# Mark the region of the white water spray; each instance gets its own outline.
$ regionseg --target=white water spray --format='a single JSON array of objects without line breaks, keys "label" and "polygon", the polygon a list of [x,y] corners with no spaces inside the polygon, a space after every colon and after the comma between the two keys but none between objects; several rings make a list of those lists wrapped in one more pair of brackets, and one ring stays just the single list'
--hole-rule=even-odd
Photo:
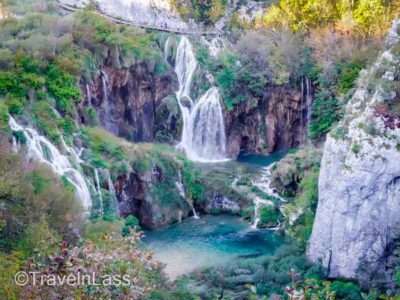
[{"label": "white water spray", "polygon": [[14,118],[10,116],[9,125],[13,131],[19,131],[23,132],[26,138],[27,150],[27,158],[35,160],[49,165],[55,173],[61,176],[65,176],[71,184],[75,187],[77,196],[82,202],[83,206],[87,209],[91,206],[91,198],[89,190],[84,178],[80,172],[72,167],[67,156],[61,154],[59,150],[43,136],[39,135],[37,131],[31,128],[22,127],[16,122]]},{"label": "white water spray", "polygon": [[[262,169],[261,178],[257,181],[251,183],[260,189],[264,193],[274,197],[278,199],[283,202],[286,202],[286,200],[280,197],[276,190],[272,189],[270,186],[272,178],[271,173],[272,164]],[[259,197],[254,197],[254,204],[255,205],[254,212],[254,221],[252,227],[256,229],[260,219],[260,211],[262,205],[268,205],[272,206],[275,204],[270,200],[263,199]]]},{"label": "white water spray", "polygon": [[116,191],[110,175],[109,171],[107,171],[107,177],[108,189],[112,196],[113,201],[115,209],[116,214],[118,215],[118,209],[117,200]]},{"label": "white water spray", "polygon": [[307,115],[307,133],[309,133],[309,131],[312,119],[312,106],[313,102],[312,95],[312,89],[311,82],[309,78],[306,78],[306,97]]},{"label": "white water spray", "polygon": [[89,84],[86,84],[87,102],[88,101],[89,106],[92,106],[92,97]]},{"label": "white water spray", "polygon": [[225,146],[226,142],[225,129],[221,105],[220,104],[220,95],[217,87],[211,87],[200,99],[195,102],[190,98],[190,87],[194,72],[197,66],[197,62],[194,55],[191,43],[186,37],[182,37],[178,47],[176,61],[175,71],[178,77],[179,85],[179,89],[176,94],[182,114],[183,122],[182,136],[179,148],[185,152],[189,159],[200,162],[217,162],[227,160],[225,156]]},{"label": "white water spray", "polygon": [[195,210],[193,203],[191,202],[187,199],[185,190],[182,178],[180,171],[178,171],[178,181],[175,182],[176,185],[178,189],[180,194],[187,202],[191,207],[192,208],[193,216],[194,218],[199,219],[199,217],[196,211]]},{"label": "white water spray", "polygon": [[94,173],[95,173],[96,189],[99,196],[100,210],[101,214],[103,214],[103,200],[99,177],[98,170],[99,169],[95,168]]}]

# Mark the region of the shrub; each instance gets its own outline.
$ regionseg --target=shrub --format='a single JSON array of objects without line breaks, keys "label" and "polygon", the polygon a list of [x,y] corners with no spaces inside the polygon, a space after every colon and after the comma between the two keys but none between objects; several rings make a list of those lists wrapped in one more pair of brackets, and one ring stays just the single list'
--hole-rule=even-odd
[{"label": "shrub", "polygon": [[277,226],[278,223],[281,218],[280,210],[273,206],[269,205],[263,205],[260,210],[260,220],[259,227],[272,227]]}]

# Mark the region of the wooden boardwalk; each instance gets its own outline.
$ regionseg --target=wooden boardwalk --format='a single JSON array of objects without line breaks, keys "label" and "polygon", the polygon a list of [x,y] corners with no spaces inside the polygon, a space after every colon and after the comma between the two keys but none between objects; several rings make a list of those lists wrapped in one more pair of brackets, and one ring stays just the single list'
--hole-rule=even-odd
[{"label": "wooden boardwalk", "polygon": [[[92,12],[104,17],[115,23],[129,25],[143,28],[148,29],[152,29],[165,32],[169,32],[177,34],[188,35],[195,35],[199,36],[206,35],[217,35],[220,33],[217,31],[212,31],[192,30],[188,30],[177,28],[173,28],[158,26],[155,24],[151,24],[140,22],[136,22],[123,20],[106,14],[96,9]],[[79,8],[64,4],[58,1],[59,6],[63,9],[67,11],[74,12],[82,10]]]}]

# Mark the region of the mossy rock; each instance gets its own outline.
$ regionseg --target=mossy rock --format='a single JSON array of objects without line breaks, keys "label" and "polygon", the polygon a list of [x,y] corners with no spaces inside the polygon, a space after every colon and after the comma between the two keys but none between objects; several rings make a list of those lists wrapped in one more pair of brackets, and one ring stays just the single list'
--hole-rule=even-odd
[{"label": "mossy rock", "polygon": [[165,48],[164,47],[165,54],[164,54],[168,62],[172,65],[176,64],[175,63],[177,51],[178,46],[176,38],[174,36],[170,36],[166,41]]},{"label": "mossy rock", "polygon": [[186,107],[190,109],[192,105],[192,101],[188,98],[189,97],[183,96],[180,101],[182,105],[182,106]]},{"label": "mossy rock", "polygon": [[177,100],[174,96],[170,95],[163,99],[160,104],[156,110],[154,132],[155,139],[159,142],[168,143],[172,143],[179,139],[183,123],[180,109]]}]

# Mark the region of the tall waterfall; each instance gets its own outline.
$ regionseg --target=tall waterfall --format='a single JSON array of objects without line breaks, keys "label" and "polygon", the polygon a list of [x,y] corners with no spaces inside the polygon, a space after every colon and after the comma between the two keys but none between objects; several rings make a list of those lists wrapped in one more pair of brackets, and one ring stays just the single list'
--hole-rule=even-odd
[{"label": "tall waterfall", "polygon": [[312,118],[312,106],[313,102],[312,95],[312,91],[311,82],[309,78],[306,78],[306,96],[307,114],[307,130],[309,130]]},{"label": "tall waterfall", "polygon": [[[308,139],[309,129],[311,124],[312,118],[312,107],[313,103],[312,94],[312,88],[310,79],[306,77],[302,77],[301,82],[301,106],[300,104],[301,110],[301,128],[304,128],[304,125],[305,125],[305,134],[305,139]],[[304,101],[305,99],[306,111],[306,124],[304,123],[303,116],[304,105]]]},{"label": "tall waterfall", "polygon": [[202,162],[216,162],[226,160],[225,153],[225,147],[226,141],[225,130],[219,91],[217,87],[212,87],[201,97],[197,101],[193,101],[190,96],[190,87],[194,72],[197,66],[197,62],[194,55],[191,43],[186,37],[182,37],[178,46],[175,69],[179,83],[179,89],[176,94],[182,114],[183,122],[182,136],[179,148],[185,152],[190,160]]},{"label": "tall waterfall", "polygon": [[[31,128],[23,127],[16,122],[14,118],[10,116],[9,125],[13,131],[19,131],[23,132],[26,138],[27,148],[27,159],[33,159],[46,164],[50,166],[54,172],[61,176],[65,176],[71,184],[75,187],[77,195],[86,209],[91,206],[91,196],[88,187],[82,174],[77,170],[73,168],[67,156],[61,154],[59,150],[49,141],[45,137],[40,135],[37,131]],[[70,147],[66,152],[72,151]]]}]

